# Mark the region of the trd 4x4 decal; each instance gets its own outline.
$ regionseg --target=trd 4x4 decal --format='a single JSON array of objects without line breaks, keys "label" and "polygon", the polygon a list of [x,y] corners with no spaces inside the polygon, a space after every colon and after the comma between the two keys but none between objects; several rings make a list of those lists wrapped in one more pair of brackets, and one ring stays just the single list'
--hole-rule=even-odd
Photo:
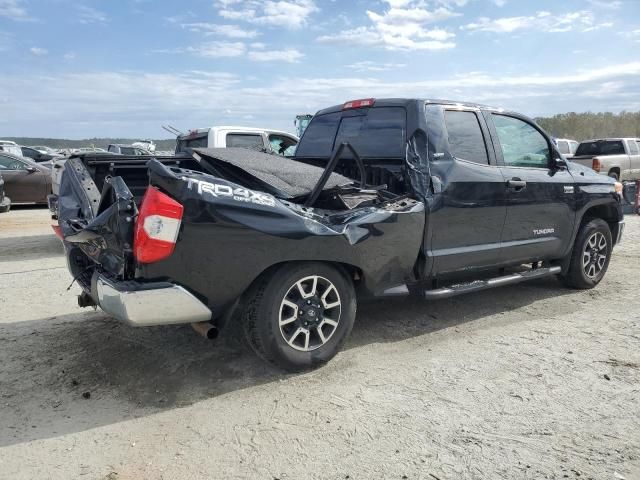
[{"label": "trd 4x4 decal", "polygon": [[231,198],[236,201],[256,204],[271,207],[275,207],[275,199],[269,195],[264,193],[254,191],[240,187],[234,188],[228,185],[211,183],[182,176],[182,180],[186,181],[189,190],[194,190],[194,186],[200,196],[207,193],[217,198],[222,197]]}]

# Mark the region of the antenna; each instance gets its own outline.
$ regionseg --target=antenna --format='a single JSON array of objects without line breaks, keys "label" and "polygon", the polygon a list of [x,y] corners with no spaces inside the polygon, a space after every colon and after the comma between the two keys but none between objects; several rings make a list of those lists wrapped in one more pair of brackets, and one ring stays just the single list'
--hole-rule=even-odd
[{"label": "antenna", "polygon": [[162,125],[162,128],[166,131],[176,136],[183,135],[185,134],[176,128],[170,125]]}]

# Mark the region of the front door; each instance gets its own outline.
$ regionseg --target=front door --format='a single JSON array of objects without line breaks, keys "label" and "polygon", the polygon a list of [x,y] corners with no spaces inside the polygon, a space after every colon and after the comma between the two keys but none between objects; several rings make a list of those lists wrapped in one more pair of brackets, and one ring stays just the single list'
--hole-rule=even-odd
[{"label": "front door", "polygon": [[484,112],[491,130],[497,157],[506,187],[506,201],[507,207],[506,218],[502,235],[502,262],[524,262],[560,258],[571,240],[575,218],[574,203],[575,195],[573,178],[566,168],[556,166],[555,160],[558,155],[548,137],[542,133],[538,127],[524,118],[491,112]]},{"label": "front door", "polygon": [[471,269],[478,269],[496,264],[499,260],[501,235],[506,213],[504,180],[489,142],[489,133],[480,110],[442,107],[438,106],[427,106],[427,127],[429,131],[429,159],[434,193],[430,201],[427,232],[430,237],[425,239],[427,260],[432,260],[432,275]]},{"label": "front door", "polygon": [[5,182],[4,188],[5,194],[13,203],[28,202],[42,202],[46,197],[46,183],[43,174],[27,163],[13,157],[0,155],[0,169]]}]

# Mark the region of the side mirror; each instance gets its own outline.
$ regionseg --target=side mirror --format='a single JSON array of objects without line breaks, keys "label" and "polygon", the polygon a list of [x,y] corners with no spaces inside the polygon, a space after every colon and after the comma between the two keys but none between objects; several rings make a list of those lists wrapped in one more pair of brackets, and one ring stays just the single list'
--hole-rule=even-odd
[{"label": "side mirror", "polygon": [[36,168],[32,166],[28,166],[26,169],[27,172],[31,173],[35,173],[37,170]]},{"label": "side mirror", "polygon": [[556,159],[554,160],[556,168],[566,168],[567,166],[566,160],[564,158],[560,157],[556,157]]}]

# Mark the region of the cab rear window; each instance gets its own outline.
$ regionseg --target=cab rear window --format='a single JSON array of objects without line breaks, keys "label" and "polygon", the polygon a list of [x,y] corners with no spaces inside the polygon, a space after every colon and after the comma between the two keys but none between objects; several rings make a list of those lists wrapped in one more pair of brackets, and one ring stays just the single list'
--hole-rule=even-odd
[{"label": "cab rear window", "polygon": [[177,141],[176,148],[176,153],[181,153],[186,151],[186,149],[201,148],[208,148],[208,131],[205,134],[197,136],[193,136],[181,138]]},{"label": "cab rear window", "polygon": [[362,158],[404,158],[404,146],[406,135],[406,113],[404,108],[398,107],[375,107],[377,108],[358,109],[331,113],[315,116],[304,133],[296,152],[296,157],[319,158],[330,157],[334,149],[342,142],[349,142]]},{"label": "cab rear window", "polygon": [[625,150],[622,141],[618,140],[601,140],[603,141],[584,142],[580,144],[576,152],[576,156],[587,155],[612,155],[625,154]]}]

